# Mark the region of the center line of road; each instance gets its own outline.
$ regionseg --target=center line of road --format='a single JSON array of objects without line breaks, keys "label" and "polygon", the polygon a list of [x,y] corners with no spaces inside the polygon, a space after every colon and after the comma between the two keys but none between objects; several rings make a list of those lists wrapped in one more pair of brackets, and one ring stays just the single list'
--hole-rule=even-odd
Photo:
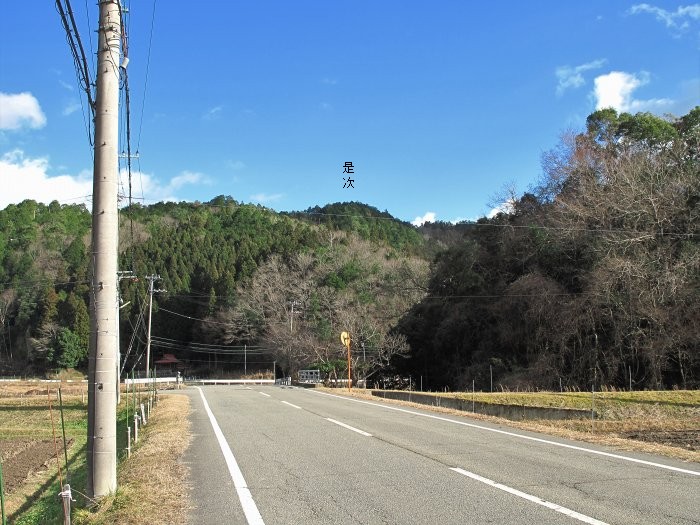
[{"label": "center line of road", "polygon": [[367,437],[371,437],[372,435],[366,432],[346,424],[336,420],[330,418],[326,418],[326,420],[355,432]]},{"label": "center line of road", "polygon": [[566,515],[590,525],[608,525],[607,523],[588,516],[551,502],[542,499],[536,496],[531,495],[478,475],[460,468],[450,468],[450,470],[509,493]]},{"label": "center line of road", "polygon": [[249,525],[264,525],[264,522],[240,469],[234,456],[223,434],[217,421],[210,408],[201,388],[197,387],[201,396],[205,410],[208,416],[218,442],[222,451],[247,521]]},{"label": "center line of road", "polygon": [[347,397],[343,396],[310,390],[311,393],[337,398],[358,403],[365,404],[408,414],[442,421],[468,427],[510,436],[522,439],[594,454],[617,459],[654,467],[696,476],[700,476],[700,472],[649,461],[583,447],[525,435],[466,422],[430,414],[427,414],[415,411]]},{"label": "center line of road", "polygon": [[258,392],[262,395],[267,397],[271,397],[271,395],[263,392]]},{"label": "center line of road", "polygon": [[282,403],[297,409],[301,409],[302,408],[298,406],[286,401],[281,401]]}]

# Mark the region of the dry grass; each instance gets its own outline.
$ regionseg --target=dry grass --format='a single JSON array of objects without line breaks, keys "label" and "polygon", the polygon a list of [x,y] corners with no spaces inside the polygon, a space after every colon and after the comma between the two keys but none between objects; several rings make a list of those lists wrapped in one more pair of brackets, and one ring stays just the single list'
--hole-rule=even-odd
[{"label": "dry grass", "polygon": [[63,369],[55,373],[47,375],[48,379],[55,380],[68,381],[66,380],[75,381],[82,381],[87,379],[86,374],[74,369],[70,368],[68,369]]},{"label": "dry grass", "polygon": [[[677,446],[670,446],[660,442],[650,442],[626,438],[625,435],[636,433],[648,433],[662,431],[700,433],[700,391],[670,391],[666,392],[614,392],[596,393],[596,408],[599,418],[593,421],[585,419],[513,421],[497,417],[468,413],[456,410],[391,399],[380,399],[384,402],[442,413],[478,419],[516,428],[544,433],[571,439],[610,446],[621,450],[646,452],[693,462],[700,462],[700,450],[691,450]],[[475,401],[536,406],[549,406],[590,409],[591,393],[537,393],[475,393]],[[379,401],[367,390],[323,389],[332,393]],[[460,394],[471,399],[471,393]]]},{"label": "dry grass", "polygon": [[[51,424],[49,408],[49,400],[45,392],[41,395],[19,398],[4,398],[0,395],[0,419],[2,423],[0,430],[0,439],[26,438],[39,439],[51,438],[53,434]],[[69,436],[76,432],[83,432],[86,407],[79,396],[72,396],[62,395],[66,432]],[[56,391],[52,391],[51,396],[51,405],[56,431],[60,434],[60,414]]]},{"label": "dry grass", "polygon": [[46,392],[48,387],[53,393],[53,400],[57,399],[57,391],[60,386],[65,402],[66,396],[74,396],[86,399],[87,393],[87,384],[83,383],[65,382],[57,382],[23,381],[21,382],[0,382],[0,399],[14,398],[27,399],[42,398],[46,399]]},{"label": "dry grass", "polygon": [[118,523],[122,525],[147,523],[155,525],[179,523],[185,523],[189,506],[188,489],[185,483],[187,469],[178,462],[191,440],[190,425],[186,416],[190,411],[189,400],[185,395],[161,395],[156,408],[139,438],[139,443],[130,457],[121,463],[118,474],[118,489],[115,495],[104,498],[94,512],[82,511],[77,514],[75,521],[76,525],[104,525]]},{"label": "dry grass", "polygon": [[[680,390],[675,391],[601,392],[595,392],[594,396],[589,392],[496,392],[492,393],[476,392],[473,397],[477,402],[512,404],[530,406],[568,408],[590,410],[593,402],[600,417],[614,419],[616,413],[622,418],[627,418],[630,414],[628,410],[638,412],[645,407],[655,406],[662,407],[665,413],[671,413],[675,411],[682,413],[688,408],[700,409],[700,391]],[[472,399],[472,392],[460,393],[438,393],[434,395]]]}]

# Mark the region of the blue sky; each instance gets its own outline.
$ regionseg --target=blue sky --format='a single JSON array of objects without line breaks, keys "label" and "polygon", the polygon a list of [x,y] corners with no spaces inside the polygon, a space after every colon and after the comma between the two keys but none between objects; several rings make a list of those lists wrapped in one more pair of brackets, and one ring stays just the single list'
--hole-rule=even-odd
[{"label": "blue sky", "polygon": [[[420,217],[449,221],[474,218],[490,213],[493,196],[512,183],[520,194],[539,178],[541,153],[556,146],[562,131],[583,129],[586,116],[599,107],[612,106],[621,111],[682,115],[700,102],[700,4],[598,0],[579,2],[468,2],[463,0],[283,1],[128,1],[132,146],[141,156],[134,164],[134,196],[147,204],[164,199],[207,201],[220,194],[282,210],[300,210],[337,201],[362,201],[410,222]],[[52,2],[10,2],[0,18],[0,207],[29,198],[45,202],[90,202],[92,162],[75,71],[60,20]],[[95,48],[96,2],[72,2],[86,51]],[[354,165],[353,188],[344,188],[343,164],[349,161]]]}]

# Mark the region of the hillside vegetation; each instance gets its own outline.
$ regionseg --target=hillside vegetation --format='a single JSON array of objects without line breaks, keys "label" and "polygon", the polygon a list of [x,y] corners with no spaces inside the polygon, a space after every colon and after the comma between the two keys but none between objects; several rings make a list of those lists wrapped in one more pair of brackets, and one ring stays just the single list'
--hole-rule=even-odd
[{"label": "hillside vegetation", "polygon": [[[700,383],[700,107],[679,119],[662,119],[646,113],[620,114],[608,109],[589,115],[584,133],[564,135],[560,144],[543,156],[543,176],[525,195],[508,195],[504,213],[474,222],[426,224],[418,229],[362,202],[335,203],[298,212],[279,213],[222,196],[205,203],[160,203],[149,206],[134,205],[120,210],[120,269],[133,271],[136,277],[120,280],[121,350],[126,370],[143,369],[148,275],[160,275],[153,303],[153,361],[167,352],[181,360],[186,374],[270,373],[273,367],[288,375],[307,367],[319,368],[330,379],[347,375],[346,355],[338,337],[342,330],[353,336],[353,375],[360,379],[421,377],[425,389],[489,388],[491,377],[497,387],[589,389],[592,384],[626,388],[696,388]],[[0,374],[48,372],[58,368],[85,367],[89,334],[90,212],[82,206],[24,201],[0,212]]]},{"label": "hillside vegetation", "polygon": [[[333,205],[336,212],[348,206],[367,215],[344,225],[318,224],[306,214],[281,215],[263,207],[239,204],[230,197],[220,196],[207,203],[161,203],[122,209],[120,221],[120,269],[131,270],[138,279],[124,278],[120,281],[121,352],[126,359],[126,370],[143,368],[148,281],[143,277],[157,273],[161,278],[156,284],[152,325],[154,361],[167,351],[182,360],[187,374],[240,373],[239,369],[272,370],[274,361],[286,375],[313,363],[336,375],[344,368],[339,332],[351,330],[365,346],[357,374],[364,376],[386,365],[393,354],[408,352],[403,338],[387,332],[421,295],[427,278],[427,261],[407,253],[407,248],[417,249],[423,241],[414,228],[383,214],[380,226],[367,227],[377,210],[355,203]],[[0,301],[2,336],[0,340],[0,373],[43,372],[57,368],[85,366],[89,336],[89,212],[82,206],[25,202],[3,209],[2,275],[5,280]]]},{"label": "hillside vegetation", "polygon": [[700,377],[700,107],[678,120],[666,121],[648,114],[618,114],[613,110],[601,110],[589,116],[585,133],[565,136],[559,146],[543,156],[543,176],[532,191],[510,200],[511,212],[463,226],[460,239],[436,257],[431,272],[428,295],[401,320],[400,328],[413,350],[413,359],[403,363],[402,371],[421,377],[427,387],[463,389],[475,381],[478,389],[489,389],[491,373],[495,384],[556,389],[564,387],[589,389],[592,384],[640,389],[673,387],[698,388]]}]

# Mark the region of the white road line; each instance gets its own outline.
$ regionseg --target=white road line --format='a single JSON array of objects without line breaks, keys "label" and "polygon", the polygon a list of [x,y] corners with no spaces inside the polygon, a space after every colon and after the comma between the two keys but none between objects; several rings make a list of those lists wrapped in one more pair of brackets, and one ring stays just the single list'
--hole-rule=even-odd
[{"label": "white road line", "polygon": [[287,405],[296,409],[300,409],[302,408],[298,406],[289,402],[285,401],[281,401],[282,403]]},{"label": "white road line", "polygon": [[203,402],[205,410],[208,415],[216,437],[222,451],[247,521],[249,525],[265,525],[262,517],[252,497],[251,493],[229,446],[218,423],[209,406],[201,388],[197,387]]},{"label": "white road line", "polygon": [[264,392],[258,392],[262,395],[267,397],[271,397],[271,395]]},{"label": "white road line", "polygon": [[526,493],[499,483],[471,472],[458,468],[450,468],[450,470],[509,493],[561,513],[585,523],[592,525],[608,525],[607,523],[577,512],[567,508]]},{"label": "white road line", "polygon": [[372,435],[366,432],[346,424],[336,420],[330,418],[326,418],[326,420],[360,434],[367,437],[371,437]]},{"label": "white road line", "polygon": [[313,393],[337,398],[349,401],[375,406],[386,409],[442,421],[473,428],[546,444],[613,458],[677,472],[696,476],[700,476],[700,472],[639,459],[587,448],[516,433],[487,427],[475,424],[430,414],[426,414],[410,410],[352,398],[313,390],[308,391]]}]

